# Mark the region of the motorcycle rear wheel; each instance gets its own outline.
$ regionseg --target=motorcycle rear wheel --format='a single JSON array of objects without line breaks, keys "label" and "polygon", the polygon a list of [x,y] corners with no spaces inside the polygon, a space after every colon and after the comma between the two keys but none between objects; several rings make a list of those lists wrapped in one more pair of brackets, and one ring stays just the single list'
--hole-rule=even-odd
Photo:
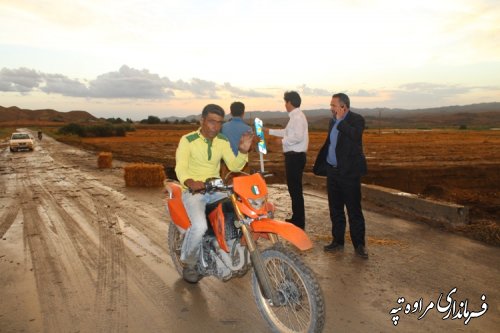
[{"label": "motorcycle rear wheel", "polygon": [[324,301],[320,286],[313,272],[300,259],[297,255],[280,247],[274,247],[262,251],[262,256],[265,268],[268,273],[273,291],[278,293],[281,303],[277,305],[272,305],[269,300],[264,297],[254,271],[253,275],[252,284],[253,294],[259,310],[264,318],[270,326],[273,332],[322,332],[325,319],[325,312]]},{"label": "motorcycle rear wheel", "polygon": [[168,247],[171,258],[174,265],[177,271],[182,278],[183,274],[183,266],[180,260],[181,250],[182,245],[184,237],[184,235],[180,233],[177,227],[174,223],[170,223],[168,231]]}]

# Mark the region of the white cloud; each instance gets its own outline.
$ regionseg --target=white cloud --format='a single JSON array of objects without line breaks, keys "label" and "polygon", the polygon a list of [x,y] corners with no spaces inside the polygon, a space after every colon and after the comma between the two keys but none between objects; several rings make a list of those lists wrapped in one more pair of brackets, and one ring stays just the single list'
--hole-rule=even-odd
[{"label": "white cloud", "polygon": [[458,85],[452,85],[440,84],[424,82],[414,82],[405,84],[399,86],[400,90],[399,91],[410,93],[416,93],[426,95],[432,95],[445,97],[452,96],[458,94],[462,94],[470,91],[474,87],[470,87]]},{"label": "white cloud", "polygon": [[373,90],[371,90],[359,89],[359,90],[347,93],[351,96],[362,97],[374,97],[378,96],[378,95],[377,91]]},{"label": "white cloud", "polygon": [[77,80],[71,79],[63,75],[59,74],[44,74],[43,77],[45,80],[45,85],[40,87],[40,90],[46,93],[51,93],[60,94],[64,96],[85,97],[89,97],[89,92],[87,86],[81,82]]},{"label": "white cloud", "polygon": [[106,98],[132,98],[159,99],[168,98],[174,95],[171,90],[166,90],[165,81],[156,74],[150,73],[147,69],[140,70],[134,69],[124,65],[116,72],[111,72],[100,75],[94,80],[90,81],[89,86],[89,97]]},{"label": "white cloud", "polygon": [[[490,86],[473,86],[453,84],[440,84],[425,82],[414,82],[401,85],[395,89],[390,89],[384,92],[380,92],[381,95],[388,93],[389,98],[384,102],[384,106],[391,107],[395,106],[411,108],[414,107],[429,107],[434,106],[457,105],[462,104],[460,101],[465,97],[473,94],[482,93],[489,93],[494,95],[499,93],[500,87]],[[481,99],[476,102],[483,102]],[[485,100],[489,102],[490,100]]]},{"label": "white cloud", "polygon": [[2,68],[0,72],[0,91],[8,91],[25,93],[30,91],[39,86],[43,79],[40,73],[32,69],[25,68],[11,69],[6,68]]},{"label": "white cloud", "polygon": [[304,84],[299,87],[299,90],[302,94],[312,96],[331,96],[332,94],[333,93],[329,91],[324,89],[316,88],[310,88]]},{"label": "white cloud", "polygon": [[124,65],[118,71],[103,73],[87,83],[82,80],[72,79],[62,74],[48,74],[25,68],[13,69],[3,68],[0,72],[0,91],[26,93],[39,91],[49,94],[59,94],[63,96],[108,99],[135,99],[158,100],[175,98],[175,91],[185,92],[196,97],[216,99],[220,98],[217,92],[227,92],[233,96],[259,98],[272,97],[273,95],[262,93],[252,89],[247,90],[236,87],[227,82],[222,85],[212,81],[194,78],[189,81],[180,80],[172,81],[167,77],[162,77],[145,69],[140,70]]},{"label": "white cloud", "polygon": [[230,92],[232,97],[237,98],[245,97],[258,98],[268,98],[273,97],[273,95],[266,93],[258,92],[252,89],[247,89],[247,90],[235,87],[232,86],[229,82],[225,82],[223,88],[229,92]]},{"label": "white cloud", "polygon": [[217,85],[215,82],[204,80],[197,78],[192,78],[190,82],[186,82],[182,80],[179,80],[175,82],[169,82],[168,86],[171,88],[176,90],[187,91],[193,94],[198,97],[218,98],[217,91]]}]

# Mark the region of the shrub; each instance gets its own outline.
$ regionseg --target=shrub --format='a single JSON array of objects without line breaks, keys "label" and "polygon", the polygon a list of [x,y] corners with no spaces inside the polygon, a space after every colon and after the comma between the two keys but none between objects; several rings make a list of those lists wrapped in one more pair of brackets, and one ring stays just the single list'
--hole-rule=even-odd
[{"label": "shrub", "polygon": [[113,124],[121,124],[125,122],[119,117],[117,118],[107,118],[106,121]]},{"label": "shrub", "polygon": [[59,129],[58,132],[62,134],[71,134],[81,136],[79,137],[85,136],[85,128],[82,126],[78,124],[72,123],[69,124],[64,126]]},{"label": "shrub", "polygon": [[81,137],[102,137],[121,136],[125,136],[127,131],[135,131],[135,129],[132,125],[128,123],[124,123],[120,125],[112,125],[108,123],[96,125],[87,126],[83,126],[78,124],[71,123],[60,128],[58,133],[65,134],[72,134],[77,135]]},{"label": "shrub", "polygon": [[115,128],[115,136],[126,136],[126,129],[124,127],[120,126]]},{"label": "shrub", "polygon": [[119,126],[116,127],[121,127],[127,132],[135,131],[136,130],[134,126],[130,123],[125,123]]},{"label": "shrub", "polygon": [[144,119],[140,121],[140,123],[145,124],[160,124],[161,122],[160,118],[155,116],[151,116],[151,115],[146,119]]},{"label": "shrub", "polygon": [[94,125],[86,127],[86,135],[84,136],[91,137],[109,137],[114,136],[114,130],[112,125],[108,124],[104,124],[102,125]]}]

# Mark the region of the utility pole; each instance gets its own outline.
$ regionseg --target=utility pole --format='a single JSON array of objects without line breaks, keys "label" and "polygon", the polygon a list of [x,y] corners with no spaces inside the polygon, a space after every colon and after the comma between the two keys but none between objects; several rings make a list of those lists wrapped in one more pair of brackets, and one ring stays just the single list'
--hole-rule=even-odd
[{"label": "utility pole", "polygon": [[379,109],[379,135],[381,135],[381,109]]}]

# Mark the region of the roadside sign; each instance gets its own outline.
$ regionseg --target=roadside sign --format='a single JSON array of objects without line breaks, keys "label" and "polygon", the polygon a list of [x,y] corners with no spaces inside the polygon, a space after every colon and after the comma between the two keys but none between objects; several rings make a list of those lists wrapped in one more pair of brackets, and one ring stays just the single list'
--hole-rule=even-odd
[{"label": "roadside sign", "polygon": [[255,128],[256,134],[259,138],[259,141],[257,145],[258,151],[263,154],[267,154],[267,148],[264,135],[263,128],[263,122],[259,118],[255,118]]}]

